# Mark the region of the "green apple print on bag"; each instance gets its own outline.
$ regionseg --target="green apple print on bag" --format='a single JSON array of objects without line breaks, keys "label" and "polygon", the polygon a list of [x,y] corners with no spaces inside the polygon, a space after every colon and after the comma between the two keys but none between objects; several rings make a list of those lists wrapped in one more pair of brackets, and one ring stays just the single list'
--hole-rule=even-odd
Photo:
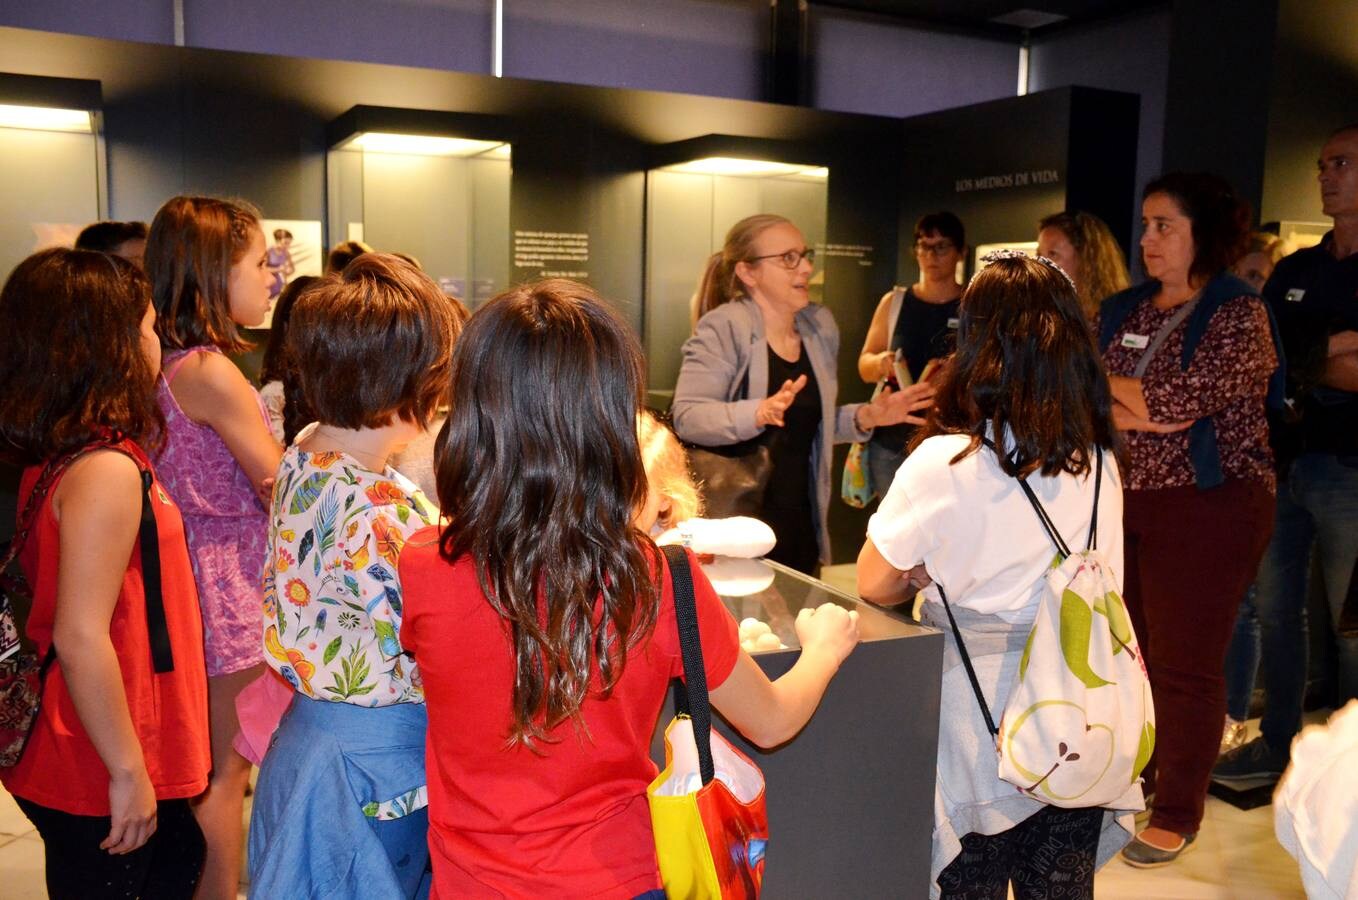
[{"label": "green apple print on bag", "polygon": [[1019,482],[1058,552],[1055,563],[1046,573],[1042,598],[998,727],[993,722],[950,609],[948,613],[957,643],[999,754],[998,776],[1035,799],[1065,808],[1104,807],[1134,811],[1144,807],[1139,777],[1154,750],[1154,710],[1143,658],[1112,570],[1097,546],[1098,479],[1102,477],[1102,453],[1095,464],[1096,489],[1089,543],[1084,550],[1072,553],[1026,481]]}]

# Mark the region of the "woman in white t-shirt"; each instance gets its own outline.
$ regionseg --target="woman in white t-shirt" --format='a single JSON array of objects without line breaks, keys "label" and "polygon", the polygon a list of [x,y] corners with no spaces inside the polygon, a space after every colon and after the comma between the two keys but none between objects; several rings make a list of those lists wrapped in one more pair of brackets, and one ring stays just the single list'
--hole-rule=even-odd
[{"label": "woman in white t-shirt", "polygon": [[[1004,253],[986,257],[992,264],[977,274],[961,298],[958,349],[938,390],[935,407],[870,523],[858,563],[858,589],[863,598],[888,605],[905,598],[909,581],[943,584],[990,708],[1003,709],[1053,558],[1053,546],[1016,479],[1025,478],[1070,546],[1086,545],[1095,496],[1095,453],[1104,453],[1098,543],[1120,581],[1123,548],[1121,483],[1107,377],[1072,282],[1051,261]],[[1064,809],[1043,804],[999,779],[994,744],[963,668],[936,587],[925,588],[923,618],[947,635],[941,701],[931,896],[953,899],[1004,898],[1012,880],[1015,899],[1047,897],[1051,885],[1062,884],[1065,898],[1092,897],[1093,872],[1131,837],[1131,816],[1098,809]],[[999,443],[1004,460],[986,441]]]}]

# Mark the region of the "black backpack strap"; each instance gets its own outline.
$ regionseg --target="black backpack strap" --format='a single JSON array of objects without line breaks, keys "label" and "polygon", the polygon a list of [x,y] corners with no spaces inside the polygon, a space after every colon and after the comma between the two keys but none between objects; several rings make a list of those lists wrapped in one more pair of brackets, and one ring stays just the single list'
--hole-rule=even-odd
[{"label": "black backpack strap", "polygon": [[155,479],[152,471],[128,450],[116,444],[108,444],[108,448],[127,456],[139,469],[142,487],[142,497],[138,541],[142,571],[149,644],[154,672],[161,675],[175,670],[163,598],[158,528],[154,512]]},{"label": "black backpack strap", "polygon": [[141,559],[149,643],[155,673],[163,674],[174,671],[173,654],[169,636],[162,590],[159,539],[153,504],[154,477],[149,469],[143,467],[138,463],[143,488],[139,535],[139,545]]},{"label": "black backpack strap", "polygon": [[1095,477],[1093,508],[1086,550],[1096,550],[1097,542],[1098,512],[1099,508],[1103,461],[1103,448],[1095,447],[1096,456],[1094,477]]},{"label": "black backpack strap", "polygon": [[[103,439],[74,450],[46,466],[35,483],[19,519],[19,529],[0,568],[6,568],[21,550],[35,524],[38,510],[55,481],[69,466],[86,453],[98,449],[110,449],[128,456],[138,468],[142,485],[142,503],[139,528],[139,544],[142,567],[149,641],[155,673],[173,672],[174,665],[163,600],[158,532],[152,504],[153,474],[134,455],[109,439]],[[49,647],[40,664],[40,679],[57,657],[54,641]]]},{"label": "black backpack strap", "polygon": [[[1026,480],[1022,478],[1015,478],[1032,506],[1041,524],[1063,559],[1072,555],[1069,547],[1045,509]],[[982,438],[983,443],[999,456],[999,451],[995,444],[988,438]]]},{"label": "black backpack strap", "polygon": [[981,688],[963,638],[947,599],[946,594],[941,584],[934,582],[937,588],[954,635],[958,651],[985,721],[989,733],[994,737],[998,738],[998,730]]},{"label": "black backpack strap", "polygon": [[692,577],[688,554],[684,547],[670,545],[661,548],[669,565],[683,666],[684,680],[675,684],[676,713],[689,715],[692,720],[702,782],[705,786],[712,781],[715,773],[711,747],[711,713],[698,625]]}]

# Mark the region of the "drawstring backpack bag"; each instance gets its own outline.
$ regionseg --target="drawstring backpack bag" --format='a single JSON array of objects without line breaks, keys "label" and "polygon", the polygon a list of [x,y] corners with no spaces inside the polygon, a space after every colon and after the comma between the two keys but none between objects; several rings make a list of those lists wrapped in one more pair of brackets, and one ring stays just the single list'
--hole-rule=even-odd
[{"label": "drawstring backpack bag", "polygon": [[1103,460],[1101,449],[1096,456],[1094,509],[1086,549],[1072,553],[1026,480],[1017,479],[1058,553],[1045,577],[1045,588],[999,726],[995,725],[941,584],[938,588],[964,665],[999,756],[999,777],[1038,801],[1065,808],[1105,807],[1137,810],[1144,807],[1139,778],[1152,753],[1155,739],[1154,710],[1145,665],[1112,570],[1096,545],[1098,504]]}]

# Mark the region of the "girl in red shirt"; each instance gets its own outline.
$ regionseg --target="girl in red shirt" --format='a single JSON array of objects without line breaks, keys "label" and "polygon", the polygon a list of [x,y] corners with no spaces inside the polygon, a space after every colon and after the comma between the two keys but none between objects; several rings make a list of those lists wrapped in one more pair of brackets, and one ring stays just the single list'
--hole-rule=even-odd
[{"label": "girl in red shirt", "polygon": [[[138,268],[117,258],[89,251],[52,249],[31,256],[15,269],[0,292],[0,384],[0,438],[9,461],[25,467],[17,504],[22,512],[39,483],[50,485],[19,524],[24,542],[19,560],[34,597],[25,632],[40,656],[55,655],[45,672],[41,710],[19,764],[0,771],[0,777],[45,843],[47,888],[52,898],[190,896],[199,878],[205,846],[187,800],[205,790],[210,762],[201,620],[179,512],[155,480],[144,446],[154,445],[163,425],[153,394],[160,357],[148,284]],[[140,534],[156,534],[163,626],[155,602],[148,603]],[[140,526],[146,508],[155,519],[155,532]]]},{"label": "girl in red shirt", "polygon": [[[555,279],[521,287],[496,297],[472,317],[454,352],[450,414],[436,450],[438,495],[449,524],[415,533],[399,559],[405,616],[399,640],[420,662],[429,719],[427,767],[434,897],[638,897],[661,889],[645,789],[657,772],[648,752],[668,682],[682,671],[669,571],[647,533],[660,504],[648,488],[636,431],[644,381],[644,360],[630,328],[586,286]],[[796,626],[804,650],[792,670],[772,684],[739,645],[736,624],[695,564],[695,596],[711,702],[733,725],[763,747],[789,740],[809,719],[833,674],[858,640],[855,617],[834,605],[803,613]]]}]

